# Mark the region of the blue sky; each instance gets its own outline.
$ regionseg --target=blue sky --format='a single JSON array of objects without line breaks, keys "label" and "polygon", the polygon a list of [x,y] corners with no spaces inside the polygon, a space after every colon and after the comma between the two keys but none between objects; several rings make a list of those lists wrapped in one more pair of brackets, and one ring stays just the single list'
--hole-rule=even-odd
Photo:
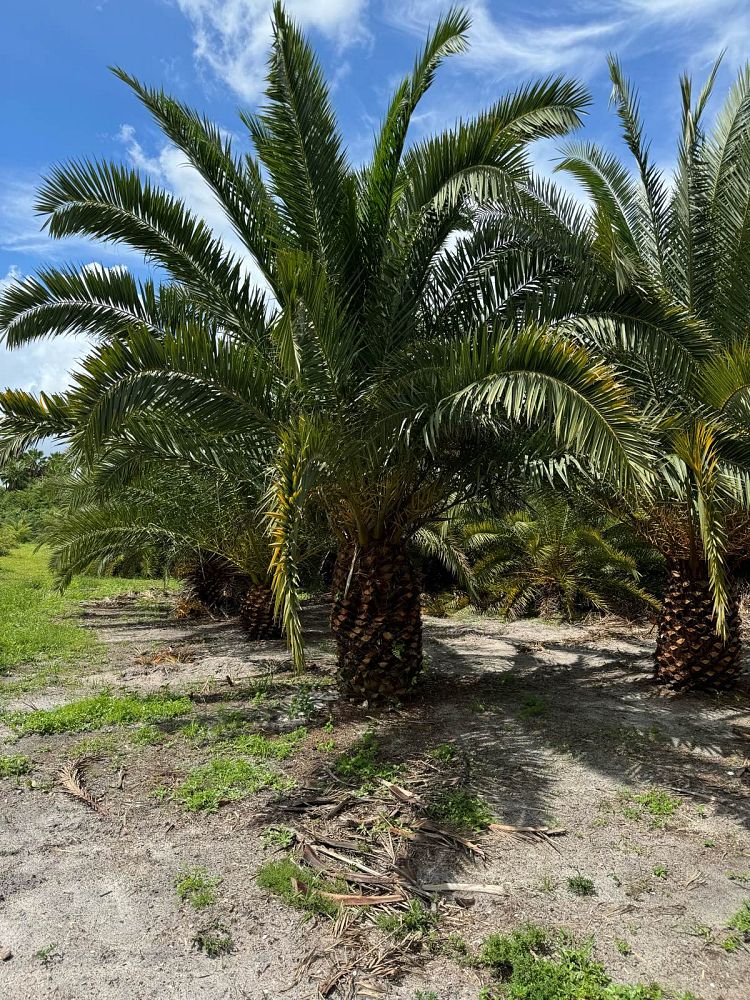
[{"label": "blue sky", "polygon": [[[120,248],[74,240],[53,243],[42,233],[33,209],[34,189],[50,166],[73,157],[95,156],[129,161],[183,198],[232,244],[231,234],[199,178],[165,142],[127,88],[107,71],[114,63],[201,109],[242,141],[236,108],[256,105],[263,83],[271,0],[28,0],[3,4],[0,32],[0,113],[5,139],[0,148],[0,284],[46,265],[66,262],[106,267],[125,265],[141,272],[143,263]],[[477,110],[522,80],[563,71],[587,82],[594,100],[584,134],[611,147],[617,143],[616,127],[609,109],[605,53],[616,52],[638,85],[656,159],[669,168],[679,112],[678,77],[686,69],[701,79],[720,50],[727,49],[718,91],[750,55],[750,3],[746,0],[579,0],[524,3],[505,0],[469,0],[474,23],[470,53],[451,59],[416,118],[414,136],[432,131],[460,116]],[[446,6],[433,0],[290,0],[287,7],[305,25],[323,60],[353,160],[363,160],[394,83],[409,67],[427,27]],[[64,386],[69,370],[86,346],[68,337],[10,353],[0,347],[0,385],[50,391]],[[548,143],[534,153],[541,170],[550,170],[556,150]]]}]

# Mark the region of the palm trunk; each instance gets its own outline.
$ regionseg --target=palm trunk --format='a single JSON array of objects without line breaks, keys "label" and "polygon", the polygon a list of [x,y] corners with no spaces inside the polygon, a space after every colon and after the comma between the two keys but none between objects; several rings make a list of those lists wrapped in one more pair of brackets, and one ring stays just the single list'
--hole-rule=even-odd
[{"label": "palm trunk", "polygon": [[711,590],[705,566],[700,566],[697,573],[689,560],[675,561],[670,564],[668,582],[658,627],[654,677],[657,682],[678,691],[729,689],[735,684],[740,673],[740,623],[736,590],[730,582],[730,594],[726,620],[728,637],[724,639],[716,633]]},{"label": "palm trunk", "polygon": [[423,665],[419,577],[403,543],[377,541],[364,548],[349,544],[339,548],[333,579],[333,605],[331,622],[337,646],[339,680],[342,693],[352,697],[379,700],[403,697],[410,692]]},{"label": "palm trunk", "polygon": [[270,587],[264,583],[249,585],[240,602],[239,617],[248,637],[252,640],[262,640],[277,639],[281,637],[281,630],[275,616],[273,596]]}]

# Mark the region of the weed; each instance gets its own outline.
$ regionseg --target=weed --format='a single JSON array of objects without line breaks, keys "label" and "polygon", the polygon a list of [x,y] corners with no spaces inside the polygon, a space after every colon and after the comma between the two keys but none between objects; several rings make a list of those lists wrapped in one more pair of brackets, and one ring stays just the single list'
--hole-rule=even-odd
[{"label": "weed", "polygon": [[632,948],[627,940],[618,938],[614,940],[615,947],[620,954],[624,956],[628,956],[632,954]]},{"label": "weed", "polygon": [[324,753],[329,753],[334,751],[336,747],[335,741],[332,739],[328,739],[317,744],[315,749],[319,752]]},{"label": "weed", "polygon": [[296,836],[295,832],[288,827],[271,825],[264,830],[261,838],[264,845],[270,847],[288,848],[294,843]]},{"label": "weed", "polygon": [[584,897],[596,895],[596,890],[593,881],[587,877],[578,874],[567,879],[567,885],[570,892],[576,895]]},{"label": "weed", "polygon": [[540,886],[540,891],[545,892],[552,892],[556,890],[557,884],[553,878],[549,876],[545,876],[541,879]]},{"label": "weed", "polygon": [[70,749],[71,755],[75,757],[92,756],[112,756],[118,753],[121,749],[121,742],[119,734],[111,733],[106,733],[78,740]]},{"label": "weed", "polygon": [[327,880],[311,871],[304,871],[290,858],[270,862],[261,867],[256,876],[258,885],[278,895],[288,904],[311,914],[334,916],[338,913],[339,908],[336,902],[321,895],[321,892],[346,892],[342,885]]},{"label": "weed", "polygon": [[721,942],[721,945],[724,950],[729,953],[733,953],[737,951],[740,945],[740,940],[734,935],[730,935]]},{"label": "weed", "polygon": [[155,746],[160,745],[166,742],[167,736],[160,730],[154,726],[150,725],[143,725],[132,732],[129,736],[130,741],[133,746]]},{"label": "weed", "polygon": [[44,965],[48,965],[52,963],[53,959],[61,957],[57,951],[58,943],[53,943],[40,949],[34,953],[34,957]]},{"label": "weed", "polygon": [[657,878],[664,879],[668,878],[669,874],[669,869],[665,866],[660,864],[654,866],[652,870],[652,875]]},{"label": "weed", "polygon": [[261,733],[253,733],[239,736],[224,744],[219,744],[218,749],[226,748],[241,754],[262,759],[271,759],[282,760],[286,759],[297,751],[307,735],[307,729],[301,727],[290,732],[273,737],[268,737]]},{"label": "weed", "polygon": [[373,732],[369,730],[356,742],[348,752],[342,754],[335,762],[334,769],[339,776],[352,782],[358,782],[361,791],[365,792],[373,789],[376,785],[378,779],[393,780],[399,774],[400,766],[382,761],[380,757],[380,745]]},{"label": "weed", "polygon": [[523,699],[522,706],[519,714],[521,718],[527,719],[539,716],[545,713],[547,709],[547,705],[543,698],[533,694],[530,694]]},{"label": "weed", "polygon": [[750,871],[745,872],[727,872],[727,876],[729,880],[736,881],[741,883],[750,885]]},{"label": "weed", "polygon": [[474,699],[470,707],[471,711],[477,714],[482,714],[487,711],[487,707],[485,703],[478,699]]},{"label": "weed", "polygon": [[741,908],[729,921],[727,925],[730,929],[738,931],[746,940],[750,940],[750,901],[746,901]]},{"label": "weed", "polygon": [[446,823],[458,829],[467,830],[478,832],[487,828],[493,820],[493,816],[487,804],[478,796],[472,795],[465,791],[459,789],[443,792],[429,807],[429,814],[435,821]]},{"label": "weed", "polygon": [[446,763],[452,762],[456,755],[456,746],[450,743],[446,743],[437,746],[429,751],[429,756],[434,759]]},{"label": "weed", "polygon": [[234,942],[227,928],[216,921],[207,927],[200,929],[195,935],[192,942],[194,947],[203,952],[210,958],[216,958],[234,951]]},{"label": "weed", "polygon": [[0,756],[0,778],[20,777],[30,773],[32,769],[32,764],[30,759],[24,755],[17,754],[17,755]]},{"label": "weed", "polygon": [[317,709],[310,693],[310,689],[306,685],[302,685],[296,693],[291,698],[288,706],[287,715],[288,719],[305,718],[311,718],[316,715]]},{"label": "weed", "polygon": [[[659,986],[625,985],[615,984],[602,965],[592,959],[592,942],[578,943],[564,932],[553,935],[539,927],[528,925],[507,935],[495,934],[486,939],[479,953],[479,962],[503,980],[502,993],[503,1000],[667,1000],[667,994]],[[485,995],[489,999],[499,995],[490,988]],[[682,994],[681,1000],[696,1000],[689,994]]]},{"label": "weed", "polygon": [[221,804],[242,799],[265,788],[283,789],[292,787],[291,781],[264,767],[253,764],[242,758],[218,757],[192,771],[175,791],[173,798],[190,811],[216,812]]},{"label": "weed", "polygon": [[714,848],[716,845],[714,840],[709,839],[704,841],[704,847],[709,848]]},{"label": "weed", "polygon": [[417,990],[415,994],[415,1000],[439,1000],[438,994],[434,991],[430,991],[426,992],[421,990]]},{"label": "weed", "polygon": [[376,919],[376,924],[383,932],[390,933],[399,938],[405,937],[410,934],[426,934],[434,929],[438,923],[437,914],[426,908],[419,900],[414,899],[409,902],[407,910],[396,913],[386,913],[379,915]]},{"label": "weed", "polygon": [[673,816],[681,804],[680,800],[662,789],[654,788],[635,795],[627,791],[621,794],[621,798],[634,804],[623,808],[623,815],[630,819],[641,820],[646,814],[650,819],[651,826],[655,828],[665,828],[669,819]]},{"label": "weed", "polygon": [[205,908],[213,904],[216,899],[216,889],[222,880],[220,876],[212,876],[204,867],[197,867],[180,872],[175,880],[175,888],[180,899],[189,902],[195,910]]},{"label": "weed", "polygon": [[97,695],[51,709],[26,712],[5,712],[4,719],[19,735],[36,734],[50,734],[102,729],[107,726],[127,725],[137,722],[155,722],[174,718],[191,712],[193,708],[190,698],[159,694],[141,696],[130,694],[119,697],[103,692]]}]

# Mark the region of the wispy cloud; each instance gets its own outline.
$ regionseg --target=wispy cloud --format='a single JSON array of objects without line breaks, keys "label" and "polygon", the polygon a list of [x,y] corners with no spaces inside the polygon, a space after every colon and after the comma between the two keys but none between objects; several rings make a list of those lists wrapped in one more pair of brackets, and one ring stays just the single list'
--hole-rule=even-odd
[{"label": "wispy cloud", "polygon": [[[177,0],[178,6],[191,22],[196,58],[207,67],[245,101],[254,101],[262,90],[271,31],[270,20],[271,0]],[[368,37],[364,22],[367,0],[287,0],[286,10],[306,27],[316,29],[343,48]]]},{"label": "wispy cloud", "polygon": [[[636,53],[652,49],[655,45],[683,50],[688,61],[692,61],[696,48],[696,27],[702,27],[700,51],[710,48],[715,54],[725,41],[738,50],[742,47],[732,40],[740,36],[744,45],[749,39],[745,0],[584,0],[574,3],[554,1],[534,8],[499,5],[488,0],[466,0],[472,16],[471,46],[463,65],[498,76],[527,73],[563,72],[591,76],[604,67],[604,52],[613,49],[622,52]],[[390,22],[421,36],[436,19],[436,8],[432,0],[389,0],[387,10]]]}]

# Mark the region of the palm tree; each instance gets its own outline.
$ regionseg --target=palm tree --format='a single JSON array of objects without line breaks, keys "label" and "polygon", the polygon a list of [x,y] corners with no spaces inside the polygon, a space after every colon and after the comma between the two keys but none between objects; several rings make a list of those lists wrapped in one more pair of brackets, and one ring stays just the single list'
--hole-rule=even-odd
[{"label": "palm tree", "polygon": [[517,201],[497,205],[489,214],[497,228],[511,234],[544,260],[547,288],[527,295],[521,308],[526,318],[557,313],[556,327],[603,351],[638,398],[655,447],[654,481],[631,502],[608,498],[666,558],[668,574],[655,658],[655,678],[676,689],[731,687],[740,673],[740,633],[733,573],[746,558],[750,538],[750,440],[750,348],[747,335],[750,304],[750,67],[741,70],[711,128],[704,125],[706,107],[714,88],[718,63],[695,100],[690,78],[682,78],[682,123],[673,179],[655,166],[644,138],[636,94],[615,58],[610,59],[613,99],[633,165],[632,170],[607,151],[586,142],[566,146],[558,169],[571,173],[585,188],[591,206],[583,207],[547,183],[534,181]]},{"label": "palm tree", "polygon": [[622,385],[591,351],[540,323],[518,323],[509,308],[521,279],[516,252],[474,223],[478,205],[505,197],[528,179],[527,143],[537,138],[562,135],[577,127],[588,97],[576,82],[551,78],[520,88],[482,113],[430,138],[407,145],[410,120],[443,58],[464,49],[469,17],[455,10],[439,20],[410,72],[396,88],[366,165],[355,169],[348,160],[319,64],[304,37],[276,3],[265,105],[257,115],[242,114],[255,154],[238,156],[226,135],[186,106],[118,71],[212,189],[248,254],[243,259],[227,252],[205,224],[177,199],[116,163],[82,162],[54,170],[39,192],[38,207],[52,236],[79,234],[129,245],[157,264],[170,280],[160,288],[121,272],[47,271],[8,288],[0,303],[0,323],[10,346],[73,328],[101,338],[65,399],[5,394],[6,431],[18,447],[59,428],[66,412],[72,413],[71,447],[77,455],[93,454],[115,439],[161,433],[160,420],[171,423],[170,445],[182,449],[183,434],[221,470],[237,466],[245,455],[266,465],[274,595],[295,659],[301,662],[298,543],[309,503],[323,509],[338,543],[332,616],[342,687],[352,696],[387,697],[407,693],[422,667],[419,583],[407,546],[413,534],[496,472],[503,440],[517,423],[548,426],[561,450],[577,450],[599,471],[626,489],[640,473],[643,454],[637,422]]},{"label": "palm tree", "polygon": [[500,517],[468,520],[462,525],[463,545],[472,565],[475,586],[481,607],[496,609],[513,619],[533,613],[545,616],[558,614],[570,621],[587,608],[616,613],[645,606],[658,607],[658,600],[640,586],[639,559],[645,547],[623,531],[623,526],[609,517],[589,511],[580,510],[560,493],[538,491],[527,496],[524,507]]},{"label": "palm tree", "polygon": [[270,554],[267,533],[259,522],[257,497],[253,497],[245,481],[175,461],[141,462],[138,475],[123,483],[117,455],[112,451],[84,475],[74,475],[61,487],[57,515],[44,532],[44,541],[52,547],[52,563],[60,587],[66,586],[74,575],[92,569],[106,572],[126,560],[155,558],[159,565],[183,579],[185,594],[214,612],[238,614],[248,636],[252,640],[279,638],[269,579]]}]

